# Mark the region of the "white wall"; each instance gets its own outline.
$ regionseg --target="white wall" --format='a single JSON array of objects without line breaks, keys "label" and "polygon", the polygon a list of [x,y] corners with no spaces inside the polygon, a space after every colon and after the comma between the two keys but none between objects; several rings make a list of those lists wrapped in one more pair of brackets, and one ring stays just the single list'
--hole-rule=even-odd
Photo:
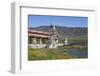
[{"label": "white wall", "polygon": [[[97,16],[98,26],[96,26],[97,30],[97,34],[100,35],[99,32],[100,34],[100,25],[99,27],[100,23],[99,21],[100,19],[100,4],[99,0],[1,0],[0,3],[0,27],[1,25],[0,30],[0,76],[10,76],[14,75],[8,72],[8,71],[10,68],[10,54],[11,56],[10,52],[11,53],[10,49],[11,45],[10,47],[11,43],[9,42],[11,42],[10,37],[11,39],[10,35],[11,37],[11,12],[10,3],[14,1],[21,2],[31,2],[39,4],[42,3],[46,4],[47,3],[53,5],[64,6],[68,5],[85,6],[93,6],[97,7],[98,11],[97,10],[98,15]],[[99,59],[100,57],[99,52],[100,54],[100,49],[98,47],[100,46],[99,42],[100,44],[100,36],[97,36],[99,37],[95,40],[98,41],[96,45],[99,46],[95,49],[98,50],[97,57],[97,69],[93,68],[95,69],[91,68],[91,70],[81,69],[75,69],[67,71],[66,70],[62,72],[57,72],[47,73],[33,74],[29,74],[29,75],[41,76],[56,76],[54,75],[61,76],[90,76],[88,75],[93,76],[98,76],[100,75],[99,72],[97,71],[100,71],[100,59]],[[28,74],[24,74],[25,76],[29,76],[28,75]],[[99,75],[97,75],[98,73]]]}]

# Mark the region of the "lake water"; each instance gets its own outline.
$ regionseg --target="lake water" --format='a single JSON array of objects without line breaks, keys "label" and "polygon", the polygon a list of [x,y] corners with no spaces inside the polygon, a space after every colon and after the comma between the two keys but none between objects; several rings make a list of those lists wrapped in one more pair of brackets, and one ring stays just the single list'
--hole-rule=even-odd
[{"label": "lake water", "polygon": [[83,52],[83,50],[73,49],[68,49],[70,50],[66,51],[69,55],[79,58],[87,58],[88,56],[88,51],[84,50]]}]

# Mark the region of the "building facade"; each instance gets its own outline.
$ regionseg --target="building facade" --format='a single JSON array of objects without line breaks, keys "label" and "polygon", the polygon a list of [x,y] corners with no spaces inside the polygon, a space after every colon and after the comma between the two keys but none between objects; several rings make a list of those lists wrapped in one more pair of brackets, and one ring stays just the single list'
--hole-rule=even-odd
[{"label": "building facade", "polygon": [[29,48],[46,48],[47,43],[48,45],[48,41],[50,34],[51,33],[40,31],[32,30],[28,30],[28,44]]},{"label": "building facade", "polygon": [[47,32],[32,30],[28,30],[28,47],[31,48],[56,48],[58,45],[58,37],[59,37],[56,30],[55,26],[52,26],[51,24],[50,28],[51,26],[50,31],[51,32]]}]

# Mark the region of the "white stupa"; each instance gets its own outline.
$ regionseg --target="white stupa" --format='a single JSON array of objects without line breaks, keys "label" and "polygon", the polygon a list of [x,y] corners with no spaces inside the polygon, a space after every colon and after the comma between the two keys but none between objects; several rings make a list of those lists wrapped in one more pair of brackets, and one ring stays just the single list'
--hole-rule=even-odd
[{"label": "white stupa", "polygon": [[55,26],[51,25],[51,31],[50,29],[51,34],[49,40],[49,46],[47,47],[52,48],[56,48],[58,45],[58,36]]},{"label": "white stupa", "polygon": [[68,40],[66,36],[64,43],[66,45],[68,45]]}]

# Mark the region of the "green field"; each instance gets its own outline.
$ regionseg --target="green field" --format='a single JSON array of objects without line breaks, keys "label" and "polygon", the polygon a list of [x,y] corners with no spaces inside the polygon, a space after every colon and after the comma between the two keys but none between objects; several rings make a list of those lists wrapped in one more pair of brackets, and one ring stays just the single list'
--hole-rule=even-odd
[{"label": "green field", "polygon": [[[87,36],[79,36],[75,37],[67,37],[68,44],[69,43],[70,44],[79,45],[83,45],[87,46],[88,38]],[[59,39],[59,43],[64,43],[64,42],[66,38],[66,37],[60,37]]]},{"label": "green field", "polygon": [[28,59],[31,60],[46,60],[59,59],[66,59],[73,58],[69,55],[66,55],[62,52],[57,49],[29,49],[28,54]]},{"label": "green field", "polygon": [[85,48],[77,46],[63,46],[65,47],[60,47],[52,49],[48,48],[47,50],[47,48],[35,49],[28,49],[28,60],[49,60],[62,59],[73,59],[78,57],[76,56],[72,56],[66,52],[68,51],[68,50],[73,48],[77,49],[81,51],[87,51],[87,48]]}]

